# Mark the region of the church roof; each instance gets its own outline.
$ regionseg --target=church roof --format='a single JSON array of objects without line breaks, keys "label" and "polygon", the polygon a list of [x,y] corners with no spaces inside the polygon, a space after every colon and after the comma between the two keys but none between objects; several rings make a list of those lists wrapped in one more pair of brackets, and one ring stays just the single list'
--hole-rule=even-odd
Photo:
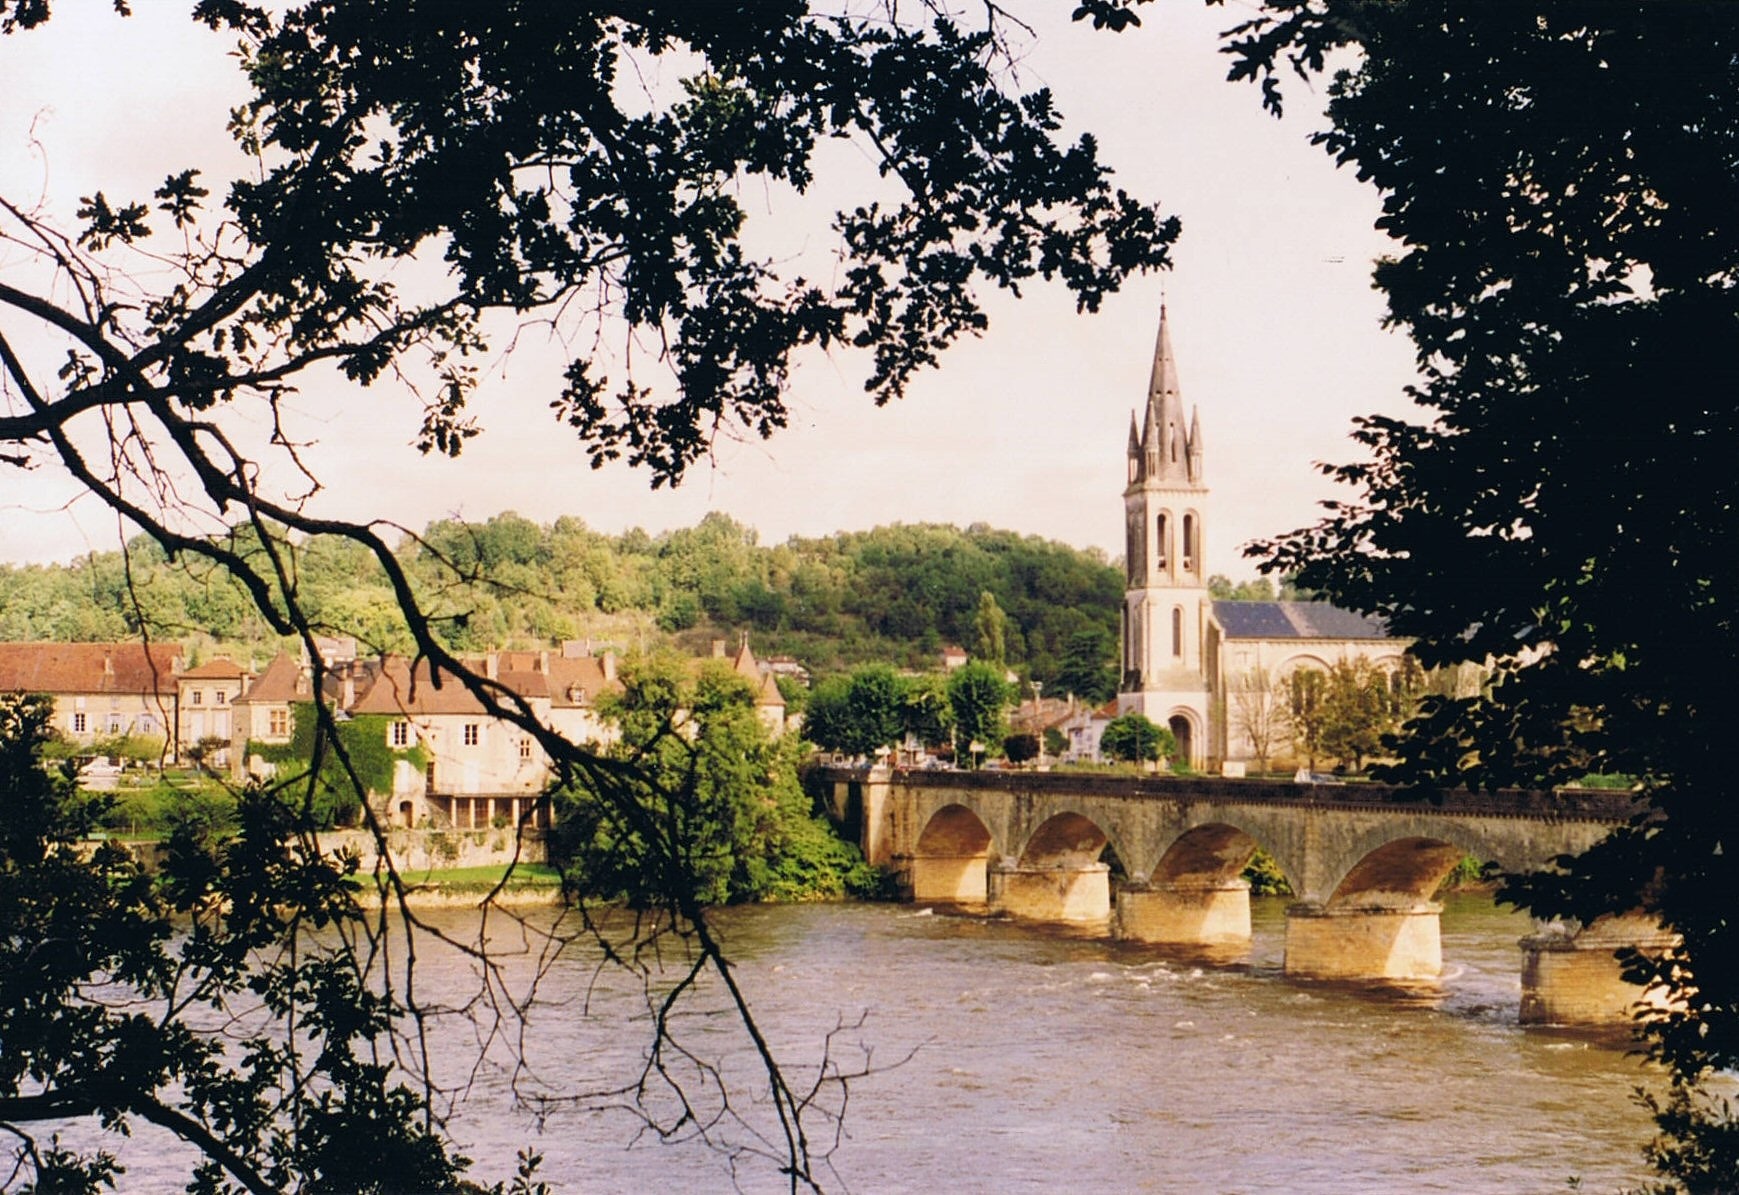
[{"label": "church roof", "polygon": [[1220,601],[1212,602],[1214,617],[1228,639],[1303,639],[1376,640],[1390,637],[1382,620],[1343,609],[1326,602],[1304,601]]}]

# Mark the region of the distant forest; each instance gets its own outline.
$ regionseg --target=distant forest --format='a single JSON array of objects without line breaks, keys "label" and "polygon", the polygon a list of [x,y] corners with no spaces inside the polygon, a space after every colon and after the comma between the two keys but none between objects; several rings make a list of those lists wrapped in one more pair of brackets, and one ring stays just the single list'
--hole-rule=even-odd
[{"label": "distant forest", "polygon": [[[982,596],[988,592],[1005,616],[1003,639],[1008,665],[1059,693],[1058,676],[1090,690],[1112,686],[1122,574],[1102,553],[981,526],[897,525],[763,547],[752,529],[717,513],[695,526],[655,536],[636,529],[614,536],[591,530],[580,518],[564,517],[547,526],[505,512],[482,523],[439,521],[401,543],[398,554],[433,612],[439,635],[454,648],[535,647],[575,638],[628,649],[664,639],[700,651],[711,637],[734,641],[746,630],[758,655],[791,654],[818,675],[874,660],[933,670],[948,643],[974,650]],[[265,661],[279,646],[244,594],[220,571],[196,562],[169,563],[157,545],[139,536],[122,552],[94,553],[63,566],[0,566],[0,639],[109,640],[136,634],[143,624],[159,637],[192,643],[201,657],[221,648]],[[403,650],[409,642],[379,568],[354,545],[312,541],[293,560],[300,595],[326,631],[354,635],[371,650]],[[1089,659],[1103,668],[1096,683],[1080,675]]]}]

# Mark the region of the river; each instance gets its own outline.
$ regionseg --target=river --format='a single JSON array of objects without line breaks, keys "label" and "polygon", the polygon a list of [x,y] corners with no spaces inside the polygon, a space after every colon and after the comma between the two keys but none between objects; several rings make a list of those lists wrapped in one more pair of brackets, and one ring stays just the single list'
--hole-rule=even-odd
[{"label": "river", "polygon": [[[722,911],[717,922],[768,1034],[803,1087],[830,1029],[863,1023],[833,1039],[832,1057],[850,1069],[867,1061],[875,1072],[852,1083],[842,1136],[822,1172],[828,1188],[864,1192],[1536,1192],[1621,1190],[1648,1177],[1637,1150],[1651,1126],[1630,1092],[1651,1075],[1623,1042],[1517,1026],[1520,917],[1477,895],[1450,897],[1442,921],[1446,974],[1437,990],[1379,991],[1297,984],[1280,977],[1284,902],[1253,901],[1254,945],[1247,961],[1217,965],[1040,927],[890,905],[767,906]],[[731,1163],[719,1149],[635,1137],[635,1119],[597,1098],[550,1104],[538,1119],[512,1093],[563,1096],[633,1080],[650,1037],[641,990],[582,950],[544,963],[525,1043],[529,1071],[514,1075],[501,1048],[474,1073],[471,1021],[454,1018],[437,1042],[447,1081],[470,1080],[450,1125],[484,1180],[511,1174],[516,1151],[528,1145],[545,1155],[540,1174],[560,1192],[730,1191]],[[705,985],[677,1026],[679,1040],[722,1068],[745,1097],[753,1055],[719,1005],[717,981]],[[423,949],[418,991],[464,997],[477,990],[469,962]],[[185,1173],[164,1152],[133,1160],[123,1190],[175,1189]],[[734,1180],[747,1191],[782,1189],[769,1164],[741,1157]],[[475,932],[475,913],[436,913],[455,935]],[[538,962],[534,953],[508,962],[513,983],[521,983]],[[508,920],[494,921],[498,946],[517,941]]]}]

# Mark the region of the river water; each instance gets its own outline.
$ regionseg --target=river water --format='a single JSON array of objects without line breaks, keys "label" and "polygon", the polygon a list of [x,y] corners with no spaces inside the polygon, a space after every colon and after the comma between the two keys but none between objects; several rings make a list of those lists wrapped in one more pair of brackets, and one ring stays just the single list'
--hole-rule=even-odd
[{"label": "river water", "polygon": [[[830,1029],[834,1062],[875,1072],[851,1082],[842,1132],[821,1171],[827,1188],[864,1192],[1505,1192],[1618,1191],[1648,1177],[1637,1151],[1651,1127],[1630,1092],[1653,1077],[1622,1041],[1517,1026],[1519,938],[1528,922],[1475,896],[1449,898],[1443,918],[1444,980],[1436,990],[1382,991],[1297,984],[1281,977],[1283,901],[1254,901],[1255,940],[1247,960],[1216,964],[1040,927],[889,905],[769,906],[722,911],[717,922],[770,1040],[791,1066],[792,1086],[806,1087]],[[770,1163],[691,1140],[670,1145],[642,1133],[621,1100],[597,1094],[639,1075],[651,1031],[643,991],[584,949],[542,959],[535,943],[507,965],[509,988],[542,971],[517,1073],[501,1040],[475,1068],[474,1018],[453,1018],[436,1040],[445,1081],[468,1085],[450,1125],[484,1181],[511,1174],[515,1153],[527,1145],[545,1155],[540,1175],[562,1192],[782,1190]],[[720,1003],[717,979],[704,982],[674,1023],[678,1042],[721,1066],[749,1122],[766,1126],[765,1107],[751,1104],[753,1054]],[[459,955],[421,949],[417,990],[462,1000],[478,991],[473,966]],[[174,1189],[186,1174],[165,1152],[134,1160],[123,1190]],[[457,937],[475,932],[475,913],[436,914]],[[511,922],[497,917],[490,934],[499,948],[519,942]],[[689,1082],[700,1110],[716,1109],[716,1087]],[[740,1147],[754,1139],[725,1121],[719,1135]],[[649,1103],[668,1114],[673,1105],[655,1086]],[[823,1147],[835,1140],[821,1120],[811,1126]],[[553,1097],[535,1116],[524,1096]]]}]

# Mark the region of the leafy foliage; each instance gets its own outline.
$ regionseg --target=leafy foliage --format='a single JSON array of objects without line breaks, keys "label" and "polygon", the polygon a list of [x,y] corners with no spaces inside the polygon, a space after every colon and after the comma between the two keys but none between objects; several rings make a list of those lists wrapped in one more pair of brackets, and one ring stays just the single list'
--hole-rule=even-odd
[{"label": "leafy foliage", "polygon": [[420,745],[394,749],[388,742],[388,729],[394,719],[386,715],[356,715],[335,725],[343,756],[332,748],[311,701],[291,704],[291,740],[283,745],[249,741],[246,752],[279,766],[278,781],[285,786],[305,784],[312,817],[321,829],[355,822],[362,808],[357,783],[365,794],[384,795],[392,793],[395,766],[402,759],[421,772],[426,763],[426,754]]},{"label": "leafy foliage", "polygon": [[[1259,548],[1270,564],[1348,607],[1384,616],[1427,665],[1497,660],[1493,681],[1479,694],[1429,697],[1389,777],[1421,785],[1550,786],[1593,772],[1638,776],[1644,805],[1635,824],[1553,872],[1508,889],[1538,916],[1581,919],[1642,909],[1683,935],[1683,948],[1632,961],[1631,973],[1679,1002],[1647,1023],[1648,1042],[1684,1084],[1739,1062],[1739,926],[1729,914],[1734,883],[1727,728],[1734,722],[1739,610],[1738,509],[1739,367],[1730,349],[1739,309],[1739,175],[1731,168],[1739,141],[1739,11],[1728,5],[1465,5],[1436,0],[1389,6],[1345,0],[1271,0],[1229,39],[1234,76],[1260,80],[1269,106],[1278,107],[1286,69],[1317,75],[1343,46],[1361,55],[1334,77],[1323,147],[1379,189],[1395,254],[1375,272],[1389,315],[1416,343],[1423,419],[1364,418],[1355,433],[1370,459],[1329,471],[1354,489],[1320,524]],[[1660,1124],[1692,1148],[1655,1156],[1698,1187],[1701,1127],[1663,1107]]]},{"label": "leafy foliage", "polygon": [[107,800],[77,794],[69,769],[53,774],[39,764],[53,706],[44,698],[0,693],[0,784],[9,812],[0,829],[0,904],[7,912],[7,933],[0,937],[0,1003],[7,1029],[0,1041],[0,1116],[22,1143],[17,1160],[41,1190],[96,1191],[122,1169],[106,1149],[81,1155],[56,1147],[37,1150],[24,1125],[94,1116],[112,1133],[144,1122],[184,1138],[207,1157],[188,1188],[384,1190],[387,1185],[454,1192],[465,1163],[446,1152],[420,1092],[403,1085],[411,1076],[392,1063],[394,1027],[402,1010],[350,964],[350,943],[366,922],[347,881],[355,866],[320,857],[298,812],[263,791],[242,794],[234,835],[218,837],[202,822],[183,823],[171,839],[161,878],[154,878],[117,842],[83,846],[102,818]]},{"label": "leafy foliage", "polygon": [[1000,747],[1007,725],[1007,708],[1014,695],[1014,690],[997,667],[982,661],[972,661],[951,672],[946,683],[953,723],[956,758],[968,760],[975,767],[978,757],[972,746],[977,743],[979,751]]},{"label": "leafy foliage", "polygon": [[1040,737],[1031,733],[1023,732],[1009,735],[1004,738],[1002,745],[1003,756],[1012,764],[1019,765],[1032,761],[1038,757],[1041,745]]},{"label": "leafy foliage", "polygon": [[[820,676],[878,660],[932,668],[944,643],[971,643],[984,593],[1004,615],[1005,648],[1014,664],[1056,693],[1112,694],[1121,580],[1096,552],[982,527],[896,526],[765,547],[751,529],[719,514],[655,538],[635,531],[615,536],[595,532],[575,517],[540,525],[508,512],[479,523],[440,520],[399,545],[394,557],[431,609],[435,637],[453,650],[540,645],[569,638],[634,641],[660,627],[696,651],[726,630],[752,630],[758,654],[795,654]],[[94,553],[64,566],[0,566],[0,639],[102,639],[123,636],[141,622],[162,636],[206,637],[235,646],[237,656],[274,654],[281,641],[238,584],[221,572],[174,564],[142,536],[120,553]],[[298,593],[321,632],[354,635],[371,650],[405,651],[412,644],[386,573],[365,551],[327,538],[284,549],[298,576]]]},{"label": "leafy foliage", "polygon": [[[652,906],[676,886],[703,904],[833,897],[876,890],[879,877],[814,811],[796,776],[796,741],[772,739],[756,714],[753,688],[725,665],[710,662],[696,674],[677,656],[634,657],[622,666],[623,694],[605,699],[600,711],[621,734],[608,754],[633,766],[638,803],[625,814],[620,800],[577,785],[556,793],[557,822],[550,843],[571,889],[588,898],[626,901],[636,909]],[[672,854],[661,849],[661,837],[677,846]]]},{"label": "leafy foliage", "polygon": [[1132,711],[1113,719],[1101,734],[1100,746],[1102,753],[1113,759],[1128,762],[1150,762],[1174,756],[1178,750],[1178,745],[1171,731],[1158,725],[1141,713]]}]

